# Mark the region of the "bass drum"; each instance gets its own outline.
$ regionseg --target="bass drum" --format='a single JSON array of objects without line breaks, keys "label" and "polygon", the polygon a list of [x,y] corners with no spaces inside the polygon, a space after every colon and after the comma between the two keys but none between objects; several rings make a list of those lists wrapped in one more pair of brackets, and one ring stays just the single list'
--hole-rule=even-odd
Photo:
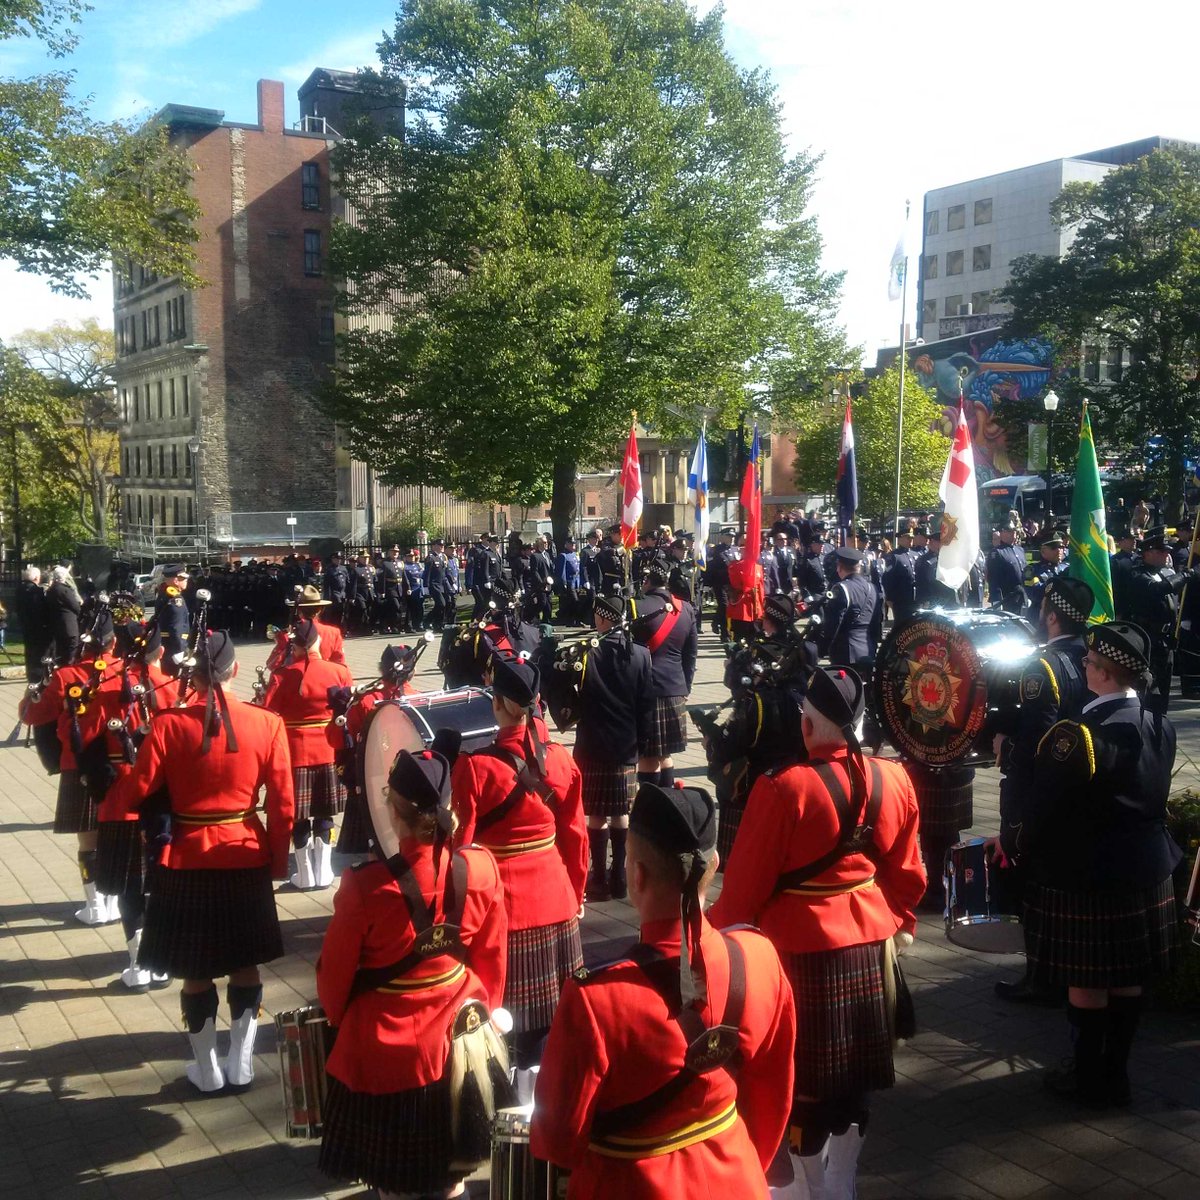
[{"label": "bass drum", "polygon": [[1031,627],[1020,617],[998,610],[936,609],[920,611],[896,625],[879,649],[875,662],[872,692],[877,720],[886,739],[905,758],[932,768],[960,765],[984,765],[993,759],[991,744],[995,732],[1010,732],[1020,703],[1020,682],[1023,671],[1039,652]]},{"label": "bass drum", "polygon": [[369,812],[377,846],[385,859],[397,853],[398,845],[387,810],[386,795],[388,775],[399,751],[406,750],[415,753],[430,746],[437,731],[447,729],[462,735],[462,750],[479,749],[491,744],[499,730],[493,715],[491,693],[483,689],[468,687],[453,691],[418,694],[380,703],[368,715],[363,735],[356,748],[358,776]]}]

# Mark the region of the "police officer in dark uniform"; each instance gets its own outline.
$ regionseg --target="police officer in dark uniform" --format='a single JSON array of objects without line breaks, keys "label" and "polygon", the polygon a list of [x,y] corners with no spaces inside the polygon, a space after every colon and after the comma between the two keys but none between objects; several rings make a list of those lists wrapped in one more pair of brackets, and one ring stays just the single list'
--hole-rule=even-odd
[{"label": "police officer in dark uniform", "polygon": [[416,547],[410,547],[403,568],[406,580],[406,599],[408,627],[413,632],[422,631],[425,627],[425,592],[423,567],[419,560],[419,554]]},{"label": "police officer in dark uniform", "polygon": [[432,610],[430,615],[431,627],[440,631],[454,613],[454,605],[449,577],[449,561],[444,551],[445,542],[441,537],[433,538],[430,550],[424,562],[423,585],[432,602]]},{"label": "police officer in dark uniform", "polygon": [[722,529],[719,536],[719,542],[711,552],[706,570],[706,582],[713,592],[716,602],[716,613],[714,617],[713,632],[720,637],[722,644],[726,644],[728,640],[728,626],[726,608],[726,595],[730,584],[729,565],[735,558],[736,552],[733,545],[735,533],[730,529]]},{"label": "police officer in dark uniform", "polygon": [[825,574],[823,559],[826,551],[821,534],[811,526],[807,526],[802,532],[803,554],[796,564],[796,584],[802,595],[819,595],[828,590],[829,583]]},{"label": "police officer in dark uniform", "polygon": [[892,607],[894,622],[904,621],[916,611],[916,569],[918,557],[913,548],[912,532],[903,528],[897,535],[897,547],[888,558],[882,577],[882,586],[885,599]]},{"label": "police officer in dark uniform", "polygon": [[602,580],[599,565],[599,557],[602,535],[600,530],[592,529],[586,535],[584,542],[579,551],[581,593],[578,599],[577,618],[581,624],[588,625],[592,623],[592,610],[595,598],[601,592]]},{"label": "police officer in dark uniform", "polygon": [[834,594],[824,609],[822,626],[818,632],[818,643],[822,652],[834,663],[850,665],[871,659],[869,632],[877,604],[875,587],[863,572],[864,553],[853,547],[841,547],[836,550],[838,581],[832,589]]},{"label": "police officer in dark uniform", "polygon": [[788,543],[788,533],[784,530],[780,530],[773,535],[774,546],[773,550],[780,592],[790,595],[795,587],[796,557]]},{"label": "police officer in dark uniform", "polygon": [[1032,612],[1040,613],[1042,599],[1046,585],[1053,579],[1064,575],[1068,569],[1065,557],[1065,543],[1060,533],[1054,533],[1040,543],[1040,561],[1027,566],[1024,585]]},{"label": "police officer in dark uniform", "polygon": [[[1083,660],[1087,652],[1085,634],[1095,597],[1087,582],[1064,575],[1050,581],[1045,588],[1039,615],[1045,642],[1023,672],[1020,682],[1021,703],[1008,730],[995,735],[993,748],[1001,774],[999,845],[1011,866],[1003,876],[1014,899],[1023,881],[1022,836],[1032,800],[1035,762],[1039,744],[1057,720],[1078,718],[1089,696]],[[1001,981],[994,986],[998,997],[1020,1003],[1058,1005],[1061,994],[1038,987],[1027,973],[1025,978],[1017,982]]]},{"label": "police officer in dark uniform", "polygon": [[350,576],[341,554],[336,552],[331,556],[329,570],[325,573],[324,584],[324,597],[330,601],[330,618],[332,623],[344,628],[346,620]]},{"label": "police officer in dark uniform", "polygon": [[1129,615],[1129,596],[1130,582],[1141,561],[1137,553],[1137,536],[1132,530],[1127,529],[1117,537],[1117,552],[1110,557],[1110,572],[1113,591],[1114,612],[1117,619],[1127,619]]},{"label": "police officer in dark uniform", "polygon": [[1017,526],[1011,518],[995,528],[1001,542],[988,553],[986,571],[990,604],[1019,615],[1027,609],[1028,601],[1023,587],[1025,576],[1026,562],[1024,552],[1015,542]]},{"label": "police officer in dark uniform", "polygon": [[163,569],[163,580],[159,587],[154,606],[154,617],[162,637],[164,652],[161,669],[168,675],[175,676],[179,674],[182,657],[186,649],[190,630],[190,616],[184,595],[189,577],[182,564],[173,564]]},{"label": "police officer in dark uniform", "polygon": [[1129,601],[1130,619],[1144,630],[1150,640],[1150,668],[1153,680],[1145,702],[1150,711],[1162,714],[1167,712],[1174,664],[1174,653],[1180,594],[1191,579],[1200,579],[1200,566],[1180,573],[1174,569],[1164,527],[1150,529],[1140,545],[1141,563],[1129,580]]},{"label": "police officer in dark uniform", "polygon": [[394,545],[380,565],[377,587],[382,591],[381,618],[384,633],[395,633],[408,629],[406,598],[410,587],[398,546]]},{"label": "police officer in dark uniform", "polygon": [[607,540],[600,550],[598,556],[598,564],[601,580],[600,593],[607,596],[624,596],[628,595],[630,572],[630,556],[621,540],[621,524],[615,523],[609,527]]},{"label": "police officer in dark uniform", "polygon": [[658,557],[659,552],[657,531],[652,530],[644,530],[639,536],[639,544],[633,551],[631,557],[631,582],[634,596],[639,596],[643,593],[645,573],[650,563]]},{"label": "police officer in dark uniform", "polygon": [[353,615],[353,623],[359,632],[366,633],[370,631],[375,603],[375,573],[369,564],[369,557],[360,553],[349,575],[347,594],[349,610]]},{"label": "police officer in dark uniform", "polygon": [[683,536],[676,536],[671,543],[668,552],[668,564],[670,568],[668,588],[672,595],[686,601],[696,607],[696,619],[699,624],[700,616],[695,586],[695,563],[690,553],[687,542]]}]

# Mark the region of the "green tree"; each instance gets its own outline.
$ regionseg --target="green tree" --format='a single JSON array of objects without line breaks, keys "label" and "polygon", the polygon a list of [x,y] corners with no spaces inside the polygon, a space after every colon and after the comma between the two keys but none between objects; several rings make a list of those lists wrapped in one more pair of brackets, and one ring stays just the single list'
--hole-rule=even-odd
[{"label": "green tree", "polygon": [[[165,129],[151,125],[138,129],[119,123],[96,123],[70,95],[73,74],[61,71],[23,79],[0,78],[0,256],[15,261],[20,269],[46,277],[56,290],[80,296],[85,290],[78,276],[94,274],[116,255],[128,255],[166,275],[180,274],[188,283],[199,283],[192,270],[193,220],[199,211],[189,189],[191,174],[187,157],[169,147]],[[53,56],[64,57],[75,45],[73,25],[85,7],[76,0],[0,0],[0,42],[21,37],[40,38]]]},{"label": "green tree", "polygon": [[1038,334],[1067,349],[1072,362],[1080,344],[1122,348],[1128,358],[1118,380],[1087,380],[1087,371],[1055,381],[1055,388],[1073,401],[1088,397],[1098,443],[1119,454],[1131,468],[1143,468],[1166,494],[1171,508],[1178,507],[1185,481],[1184,461],[1195,456],[1200,434],[1200,153],[1181,150],[1159,150],[1111,172],[1097,183],[1069,183],[1050,208],[1057,225],[1076,230],[1074,241],[1062,258],[1028,255],[1013,261],[1011,280],[1000,296],[1014,307],[1006,332],[1019,336]]},{"label": "green tree", "polygon": [[392,484],[426,482],[471,499],[529,504],[550,498],[555,537],[566,536],[575,506],[575,473],[613,462],[633,411],[667,437],[694,432],[702,409],[716,413],[712,426],[731,425],[747,406],[782,414],[802,405],[807,385],[847,353],[833,320],[840,278],[820,271],[820,235],[805,212],[817,159],[785,154],[777,96],[764,73],[739,71],[723,47],[720,9],[699,19],[682,0],[404,0],[394,33],[380,47],[382,74],[371,76],[376,110],[405,93],[405,140],[364,119],[334,154],[339,186],[352,205],[353,219],[334,231],[334,264],[347,283],[342,305],[350,318],[327,408],[347,430],[352,449]]},{"label": "green tree", "polygon": [[114,336],[93,319],[73,327],[60,321],[47,330],[27,330],[11,343],[26,363],[48,381],[48,388],[40,400],[49,419],[39,422],[34,440],[42,459],[43,468],[73,490],[83,531],[89,540],[101,543],[109,541],[109,519],[117,499],[113,480],[119,473],[118,413],[112,375],[114,359]]},{"label": "green tree", "polygon": [[[899,369],[895,367],[869,380],[852,404],[860,516],[882,518],[892,513],[895,503],[896,461],[896,428],[899,397]],[[906,379],[900,500],[901,509],[934,507],[938,502],[938,488],[950,446],[939,427],[941,413],[938,404],[910,376]],[[819,494],[833,494],[836,477],[844,415],[844,401],[832,406],[813,403],[796,439],[796,484],[804,492]]]}]

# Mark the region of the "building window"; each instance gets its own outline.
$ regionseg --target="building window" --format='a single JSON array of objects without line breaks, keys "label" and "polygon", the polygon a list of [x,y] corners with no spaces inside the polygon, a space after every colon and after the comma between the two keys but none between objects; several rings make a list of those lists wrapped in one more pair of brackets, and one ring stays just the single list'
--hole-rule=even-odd
[{"label": "building window", "polygon": [[334,320],[334,311],[332,306],[322,306],[319,315],[319,328],[318,343],[324,345],[333,344],[335,327]]},{"label": "building window", "polygon": [[971,300],[972,310],[974,314],[986,314],[990,312],[990,291],[979,291],[971,293]]},{"label": "building window", "polygon": [[1107,365],[1107,378],[1112,382],[1120,382],[1123,374],[1123,348],[1120,344],[1114,343],[1109,346]]},{"label": "building window", "polygon": [[187,522],[188,526],[193,526],[195,522],[195,518],[193,504],[193,500],[189,497],[186,502]]},{"label": "building window", "polygon": [[[141,446],[135,448],[135,466],[134,475],[140,477],[142,468],[141,463],[142,459],[141,454]],[[140,511],[140,502],[139,504],[139,509]],[[139,517],[141,515],[139,511]]]},{"label": "building window", "polygon": [[964,267],[964,251],[960,250],[948,251],[946,257],[946,276],[962,275]]},{"label": "building window", "polygon": [[177,414],[176,380],[173,376],[168,380],[169,404],[169,412],[171,418],[175,418]]},{"label": "building window", "polygon": [[939,214],[938,210],[925,211],[924,220],[924,231],[926,236],[936,235],[939,231]]},{"label": "building window", "polygon": [[173,524],[177,527],[180,523],[180,501],[178,497],[174,497],[172,501],[172,506]]},{"label": "building window", "polygon": [[587,516],[592,517],[596,515],[596,507],[593,505],[589,505],[587,508]]},{"label": "building window", "polygon": [[176,444],[172,444],[171,451],[171,474],[173,478],[178,478],[179,474],[178,452],[178,448]]},{"label": "building window", "polygon": [[302,163],[302,205],[304,209],[316,210],[320,208],[320,168],[318,163],[314,162]]},{"label": "building window", "polygon": [[952,295],[946,297],[944,302],[945,306],[944,311],[946,317],[957,317],[963,304],[963,299],[962,295]]},{"label": "building window", "polygon": [[193,456],[189,448],[187,455],[184,456],[184,461],[185,477],[190,479],[192,475]]},{"label": "building window", "polygon": [[188,417],[190,408],[189,393],[189,377],[185,376],[181,378],[182,392],[182,413],[184,417]]},{"label": "building window", "polygon": [[934,298],[930,300],[925,300],[922,305],[922,324],[930,324],[936,321],[937,317],[937,302]]},{"label": "building window", "polygon": [[[165,459],[165,446],[160,444],[158,451],[158,464],[159,468],[158,473],[160,478],[166,478]],[[165,522],[165,507],[163,518]]]},{"label": "building window", "polygon": [[129,405],[128,390],[123,388],[120,391],[120,403],[123,423],[129,424]]},{"label": "building window", "polygon": [[141,494],[138,494],[137,499],[137,518],[140,523],[143,519],[143,498]]},{"label": "building window", "polygon": [[167,320],[167,341],[179,340],[185,336],[184,315],[184,297],[177,297],[166,302]]},{"label": "building window", "polygon": [[1100,345],[1087,345],[1084,350],[1084,378],[1089,381],[1098,382],[1100,377]]},{"label": "building window", "polygon": [[160,498],[160,519],[163,525],[166,525],[167,509],[167,504],[165,495]]},{"label": "building window", "polygon": [[304,273],[308,276],[320,276],[322,272],[321,233],[316,230],[305,230],[304,235]]},{"label": "building window", "polygon": [[922,274],[924,279],[929,280],[938,278],[938,255],[925,255],[922,260]]},{"label": "building window", "polygon": [[973,267],[973,271],[981,271],[990,270],[991,266],[991,245],[974,246],[972,255]]},{"label": "building window", "polygon": [[965,225],[965,204],[950,206],[947,210],[947,231],[954,231],[963,229]]},{"label": "building window", "polygon": [[160,421],[164,419],[164,386],[162,380],[156,382],[157,408],[157,416]]},{"label": "building window", "polygon": [[992,223],[992,199],[977,200],[974,204],[974,226]]}]

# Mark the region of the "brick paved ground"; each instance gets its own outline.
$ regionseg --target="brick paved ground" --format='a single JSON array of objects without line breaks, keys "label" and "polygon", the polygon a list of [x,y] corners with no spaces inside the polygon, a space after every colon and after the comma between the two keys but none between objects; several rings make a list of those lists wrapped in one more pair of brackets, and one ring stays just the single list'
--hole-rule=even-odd
[{"label": "brick paved ground", "polygon": [[[315,1168],[316,1146],[285,1140],[272,1028],[260,1032],[256,1086],[246,1095],[199,1098],[182,1076],[187,1042],[181,1028],[177,985],[148,995],[128,995],[115,980],[126,959],[120,925],[89,930],[71,919],[80,897],[73,839],[50,835],[55,787],[41,772],[32,749],[6,744],[0,751],[0,1077],[0,1197],[173,1197],[306,1199],[361,1194],[361,1189],[330,1189]],[[1015,1009],[993,998],[992,983],[1018,970],[1020,960],[966,953],[945,942],[939,921],[925,917],[917,945],[905,960],[922,1032],[897,1054],[898,1087],[878,1097],[861,1167],[860,1200],[900,1197],[1162,1197],[1195,1200],[1200,1190],[1200,1027],[1195,1016],[1153,1012],[1135,1051],[1135,1104],[1117,1115],[1076,1115],[1042,1094],[1039,1073],[1067,1050],[1063,1012]],[[288,955],[264,969],[266,1008],[272,1013],[309,1002],[314,994],[313,969],[333,894],[277,893]],[[635,928],[628,904],[615,902],[590,907],[583,924],[590,957],[599,957]],[[1182,746],[1180,783],[1200,781],[1200,705],[1178,707]],[[720,699],[720,648],[705,634],[695,702]],[[975,787],[976,833],[995,829],[996,780],[985,773]],[[348,642],[348,656],[357,677],[373,677],[382,639]],[[22,682],[0,683],[0,730],[12,729]],[[243,695],[267,647],[244,647]],[[684,777],[704,775],[698,744],[683,757]],[[437,684],[430,669],[421,682]]]}]

